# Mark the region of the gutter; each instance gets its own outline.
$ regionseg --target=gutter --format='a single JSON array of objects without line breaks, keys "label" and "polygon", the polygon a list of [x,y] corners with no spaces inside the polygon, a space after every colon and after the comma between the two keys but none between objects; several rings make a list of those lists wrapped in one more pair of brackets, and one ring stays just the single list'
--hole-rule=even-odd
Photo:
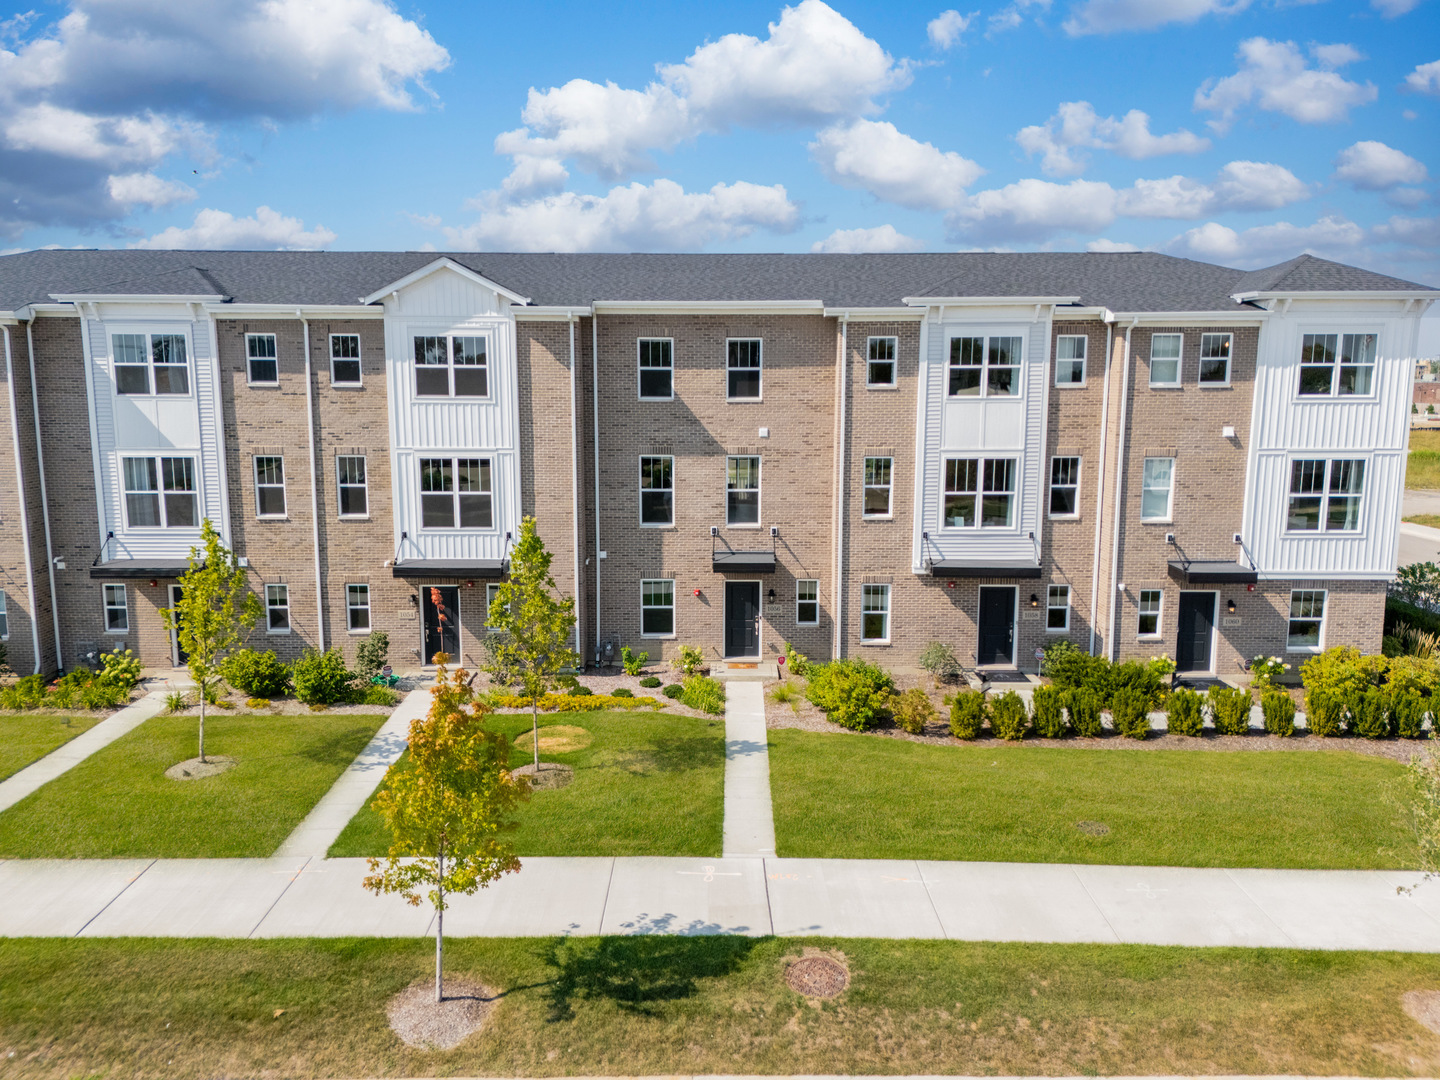
[{"label": "gutter", "polygon": [[1100,424],[1100,457],[1097,469],[1095,526],[1091,586],[1088,654],[1094,655],[1096,634],[1095,629],[1098,616],[1099,582],[1103,530],[1102,526],[1104,495],[1104,474],[1108,445],[1108,419],[1110,384],[1113,365],[1113,324],[1107,323],[1106,330],[1105,372],[1102,393],[1102,412]]},{"label": "gutter", "polygon": [[835,632],[834,659],[841,659],[844,650],[843,627],[844,620],[845,540],[845,507],[846,451],[848,403],[848,329],[849,313],[840,315],[841,336],[840,341],[839,386],[840,402],[836,451],[837,484],[836,489],[836,557],[837,571],[835,585]]},{"label": "gutter", "polygon": [[580,449],[578,445],[576,356],[575,339],[576,315],[568,318],[570,375],[570,414],[572,505],[572,534],[576,611],[576,652],[582,659],[583,669],[583,652],[581,639],[583,623],[583,591],[581,573],[581,552],[580,495],[578,484],[578,460]]},{"label": "gutter", "polygon": [[306,385],[307,431],[309,453],[309,474],[317,601],[317,639],[320,653],[325,651],[325,604],[321,562],[318,492],[316,465],[315,432],[316,420],[313,407],[312,370],[310,328],[308,319],[301,317],[304,339],[304,350]]},{"label": "gutter", "polygon": [[34,420],[37,457],[47,562],[47,577],[52,608],[53,636],[57,667],[63,668],[60,624],[57,589],[55,580],[56,560],[53,551],[44,460],[32,329],[33,318],[26,323],[27,354],[29,362],[30,382]]},{"label": "gutter", "polygon": [[4,336],[4,346],[11,429],[16,469],[17,493],[19,497],[19,509],[29,604],[34,663],[33,673],[39,674],[41,669],[39,630],[36,615],[34,573],[30,544],[29,522],[24,483],[23,467],[17,409],[17,400],[13,378],[11,329],[9,325],[0,326]]},{"label": "gutter", "polygon": [[596,635],[594,644],[596,667],[599,667],[601,643],[601,620],[602,614],[601,591],[601,519],[599,494],[600,484],[600,426],[598,420],[598,314],[592,314],[592,426],[594,433],[594,491],[596,500],[595,531],[595,613]]},{"label": "gutter", "polygon": [[1138,321],[1137,317],[1126,330],[1124,352],[1121,398],[1118,421],[1119,433],[1117,449],[1114,522],[1110,579],[1109,613],[1106,642],[1106,657],[1113,662],[1116,656],[1115,635],[1118,601],[1118,572],[1123,504],[1126,437],[1128,433],[1127,424],[1128,391],[1130,379],[1131,335]]}]

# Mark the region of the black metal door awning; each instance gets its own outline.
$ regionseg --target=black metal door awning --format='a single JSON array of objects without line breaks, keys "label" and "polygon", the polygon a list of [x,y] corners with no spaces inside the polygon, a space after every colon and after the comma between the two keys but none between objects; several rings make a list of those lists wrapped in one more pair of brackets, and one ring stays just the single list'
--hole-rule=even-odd
[{"label": "black metal door awning", "polygon": [[505,572],[505,560],[449,559],[409,560],[402,563],[395,563],[392,568],[394,578],[405,579],[425,579],[448,578],[470,579],[477,578],[501,579]]},{"label": "black metal door awning", "polygon": [[1038,578],[1042,576],[1039,563],[1032,560],[995,560],[942,559],[931,562],[932,576],[946,578]]},{"label": "black metal door awning", "polygon": [[1171,560],[1168,564],[1170,577],[1182,584],[1252,584],[1258,581],[1258,571],[1233,561],[1219,560],[1202,561],[1198,560]]},{"label": "black metal door awning", "polygon": [[189,570],[189,559],[148,558],[144,559],[120,559],[94,565],[90,569],[90,578],[95,579],[117,580],[122,579],[177,579]]},{"label": "black metal door awning", "polygon": [[776,569],[776,556],[774,550],[751,551],[717,550],[712,551],[712,569],[716,572],[732,572],[773,573]]}]

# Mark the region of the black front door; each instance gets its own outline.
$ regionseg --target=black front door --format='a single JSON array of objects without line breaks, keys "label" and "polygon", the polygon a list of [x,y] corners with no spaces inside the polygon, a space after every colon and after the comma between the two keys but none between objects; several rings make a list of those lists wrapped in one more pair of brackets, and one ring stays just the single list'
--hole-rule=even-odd
[{"label": "black front door", "polygon": [[1212,592],[1182,592],[1180,596],[1176,663],[1178,672],[1209,672],[1212,668],[1211,651],[1217,594]]},{"label": "black front door", "polygon": [[759,657],[759,651],[760,586],[758,582],[727,581],[725,587],[725,656],[730,657]]},{"label": "black front door", "polygon": [[183,597],[183,587],[178,585],[170,585],[172,621],[176,629],[171,631],[172,643],[172,651],[175,667],[184,667],[188,661],[188,653],[180,642],[178,631],[180,625],[179,618],[179,605]]},{"label": "black front door", "polygon": [[1008,665],[1014,663],[1014,635],[1016,592],[1015,587],[980,587],[977,664],[981,666],[990,665]]},{"label": "black front door", "polygon": [[458,660],[459,648],[459,589],[455,586],[423,586],[421,590],[423,600],[424,622],[424,651],[426,664],[435,664],[434,655],[441,652],[448,655],[452,664]]}]

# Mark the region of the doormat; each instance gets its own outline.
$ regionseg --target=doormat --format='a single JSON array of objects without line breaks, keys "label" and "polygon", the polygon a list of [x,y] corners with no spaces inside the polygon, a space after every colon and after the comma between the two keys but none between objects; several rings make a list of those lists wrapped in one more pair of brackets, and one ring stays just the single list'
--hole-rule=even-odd
[{"label": "doormat", "polygon": [[1202,677],[1186,678],[1178,680],[1172,685],[1174,689],[1187,689],[1199,691],[1207,691],[1212,688],[1223,687],[1229,685],[1218,679]]},{"label": "doormat", "polygon": [[998,671],[996,672],[983,672],[979,673],[984,680],[991,683],[1026,683],[1030,681],[1024,673],[1008,671]]},{"label": "doormat", "polygon": [[757,668],[759,664],[753,663],[728,663],[727,668],[731,670],[748,670]]}]

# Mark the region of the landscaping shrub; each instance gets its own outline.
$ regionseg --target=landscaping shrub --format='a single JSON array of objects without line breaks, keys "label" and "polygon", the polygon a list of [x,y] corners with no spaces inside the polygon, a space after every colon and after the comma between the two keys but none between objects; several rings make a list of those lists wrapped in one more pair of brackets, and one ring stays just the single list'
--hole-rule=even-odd
[{"label": "landscaping shrub", "polygon": [[1115,697],[1122,692],[1138,694],[1143,700],[1147,710],[1159,709],[1168,694],[1165,681],[1158,668],[1139,661],[1130,661],[1126,663],[1111,665],[1107,673],[1106,688],[1102,695],[1102,707],[1110,707],[1113,711]]},{"label": "landscaping shrub", "polygon": [[1407,623],[1419,630],[1440,635],[1440,614],[1428,610],[1392,596],[1387,598],[1385,612],[1384,628],[1386,634],[1395,634],[1398,624]]},{"label": "landscaping shrub", "polygon": [[246,700],[246,707],[252,709],[262,709],[267,708],[272,704],[269,699],[257,697],[253,697]]},{"label": "landscaping shrub", "polygon": [[1053,646],[1046,649],[1046,657],[1042,664],[1042,670],[1051,678],[1053,685],[1063,690],[1089,689],[1097,695],[1103,705],[1108,699],[1110,688],[1110,662],[1101,656],[1094,656],[1081,652],[1073,647],[1062,650]]},{"label": "landscaping shrub", "polygon": [[1063,708],[1063,693],[1052,686],[1037,686],[1034,691],[1032,700],[1033,722],[1036,733],[1045,738],[1062,738],[1066,733],[1067,725]]},{"label": "landscaping shrub", "polygon": [[1079,651],[1071,641],[1065,638],[1060,638],[1048,642],[1043,648],[1043,655],[1040,672],[1042,676],[1054,678],[1056,667],[1063,667],[1069,657],[1079,654]]},{"label": "landscaping shrub", "polygon": [[1077,735],[1088,737],[1099,737],[1102,732],[1100,701],[1097,694],[1092,690],[1082,687],[1070,690],[1066,696],[1066,704],[1071,724]]},{"label": "landscaping shrub", "polygon": [[1216,686],[1209,690],[1207,697],[1212,717],[1212,722],[1218,734],[1225,735],[1243,735],[1248,732],[1251,703],[1251,695],[1248,690],[1227,686]]},{"label": "landscaping shrub", "polygon": [[1440,692],[1440,662],[1435,658],[1414,654],[1401,654],[1390,659],[1386,675],[1386,687],[1391,692],[1415,692],[1426,696]]},{"label": "landscaping shrub", "polygon": [[655,688],[661,686],[661,679],[655,676],[645,676],[639,680],[638,685],[644,688]]},{"label": "landscaping shrub", "polygon": [[[610,694],[594,694],[587,696],[547,693],[538,698],[537,709],[542,712],[596,712],[615,709],[634,710],[638,708],[662,709],[667,705],[654,697],[644,696],[620,697]],[[487,696],[487,702],[495,708],[530,710],[532,700],[527,696],[493,693]]]},{"label": "landscaping shrub", "polygon": [[101,669],[98,677],[113,685],[123,688],[127,693],[139,683],[142,669],[141,663],[129,649],[117,650],[101,655]]},{"label": "landscaping shrub", "polygon": [[38,674],[33,674],[19,679],[13,684],[0,688],[0,707],[13,710],[26,710],[40,707],[44,700],[46,691],[44,677]]},{"label": "landscaping shrub", "polygon": [[707,676],[691,675],[684,680],[679,700],[688,707],[714,715],[724,714],[726,696],[723,684],[717,680]]},{"label": "landscaping shrub", "polygon": [[1282,737],[1290,737],[1294,731],[1294,720],[1296,709],[1294,702],[1290,695],[1283,690],[1271,689],[1262,694],[1261,705],[1265,729],[1268,733]]},{"label": "landscaping shrub", "polygon": [[826,713],[829,720],[852,730],[866,731],[890,715],[890,701],[894,688],[893,680],[882,668],[859,659],[835,660],[813,672],[807,687],[806,698]]},{"label": "landscaping shrub", "polygon": [[928,695],[923,689],[916,687],[896,696],[891,704],[895,722],[904,731],[910,734],[922,734],[927,723],[938,721],[938,714]]},{"label": "landscaping shrub", "polygon": [[1425,737],[1424,724],[1426,709],[1425,701],[1419,694],[1412,691],[1402,691],[1391,694],[1391,713],[1398,733],[1402,738],[1417,739]]},{"label": "landscaping shrub", "polygon": [[166,711],[172,714],[180,712],[189,707],[190,703],[189,694],[177,691],[172,691],[166,695],[165,700]]},{"label": "landscaping shrub", "polygon": [[86,668],[69,673],[57,680],[45,696],[44,703],[50,707],[62,709],[99,709],[114,708],[129,698],[129,688],[107,682]]},{"label": "landscaping shrub", "polygon": [[797,702],[803,699],[802,693],[794,683],[787,680],[776,685],[770,693],[770,700],[778,704],[789,704],[793,712],[798,712]]},{"label": "landscaping shrub", "polygon": [[385,665],[388,652],[388,635],[383,631],[373,630],[370,634],[359,643],[356,652],[356,674],[362,678],[368,680],[380,674]]},{"label": "landscaping shrub", "polygon": [[1385,738],[1391,734],[1391,716],[1387,695],[1376,688],[1372,688],[1350,699],[1348,706],[1351,716],[1350,728],[1352,733],[1371,740]]},{"label": "landscaping shrub", "polygon": [[681,697],[683,693],[683,686],[678,683],[666,685],[661,692],[667,697],[673,699],[677,699]]},{"label": "landscaping shrub", "polygon": [[786,642],[784,652],[785,658],[785,665],[791,673],[800,678],[808,678],[817,665],[813,664],[806,656],[794,649],[790,642]]},{"label": "landscaping shrub", "polygon": [[[343,655],[335,648],[322,653],[309,648],[290,666],[290,677],[297,699],[308,705],[327,705],[347,700],[352,696],[356,676],[346,667]],[[259,688],[243,688],[261,696],[266,696]]]},{"label": "landscaping shrub", "polygon": [[277,658],[273,651],[261,652],[242,648],[226,658],[221,665],[221,675],[228,684],[241,692],[253,697],[275,698],[284,695],[289,685],[290,672]]},{"label": "landscaping shrub", "polygon": [[577,685],[569,691],[570,696],[589,696],[593,694],[593,690],[586,686]]},{"label": "landscaping shrub", "polygon": [[633,691],[627,688],[622,687],[613,691],[612,696],[626,698],[632,698],[635,696]]},{"label": "landscaping shrub", "polygon": [[679,651],[679,656],[671,662],[673,668],[681,672],[685,677],[696,675],[704,664],[704,653],[700,647],[681,645]]},{"label": "landscaping shrub", "polygon": [[398,704],[402,695],[395,690],[384,685],[365,685],[356,703],[370,706],[391,707]]},{"label": "landscaping shrub", "polygon": [[1316,655],[1304,663],[1301,670],[1304,685],[1307,690],[1322,690],[1336,694],[1343,701],[1350,701],[1371,687],[1378,684],[1386,671],[1389,662],[1382,656],[1362,656],[1356,648],[1338,647]]},{"label": "landscaping shrub", "polygon": [[1150,730],[1148,715],[1150,700],[1143,690],[1131,687],[1116,690],[1111,703],[1112,724],[1115,730],[1125,737],[1143,740],[1148,737]]},{"label": "landscaping shrub", "polygon": [[951,732],[954,737],[964,740],[973,740],[977,738],[986,719],[988,711],[986,695],[981,691],[967,690],[956,694],[951,706]]},{"label": "landscaping shrub", "polygon": [[626,676],[638,676],[649,659],[649,653],[644,651],[637,654],[632,652],[629,646],[623,646],[621,650],[622,666]]},{"label": "landscaping shrub", "polygon": [[991,703],[990,712],[990,725],[992,736],[1009,741],[1017,741],[1023,739],[1028,725],[1028,716],[1024,701],[1014,690],[1002,694]]},{"label": "landscaping shrub", "polygon": [[555,677],[555,685],[563,690],[574,691],[579,685],[578,679],[574,675],[566,674],[562,674]]},{"label": "landscaping shrub", "polygon": [[1341,736],[1345,710],[1343,700],[1331,691],[1316,689],[1307,691],[1305,698],[1305,707],[1307,728],[1312,734],[1323,737],[1336,737]]},{"label": "landscaping shrub", "polygon": [[919,657],[919,665],[932,676],[937,686],[942,679],[948,680],[958,677],[962,671],[962,667],[952,648],[948,645],[938,641],[932,641],[926,644]]},{"label": "landscaping shrub", "polygon": [[1168,733],[1196,737],[1202,735],[1203,727],[1202,697],[1192,689],[1180,689],[1173,693],[1168,701],[1167,728]]}]

